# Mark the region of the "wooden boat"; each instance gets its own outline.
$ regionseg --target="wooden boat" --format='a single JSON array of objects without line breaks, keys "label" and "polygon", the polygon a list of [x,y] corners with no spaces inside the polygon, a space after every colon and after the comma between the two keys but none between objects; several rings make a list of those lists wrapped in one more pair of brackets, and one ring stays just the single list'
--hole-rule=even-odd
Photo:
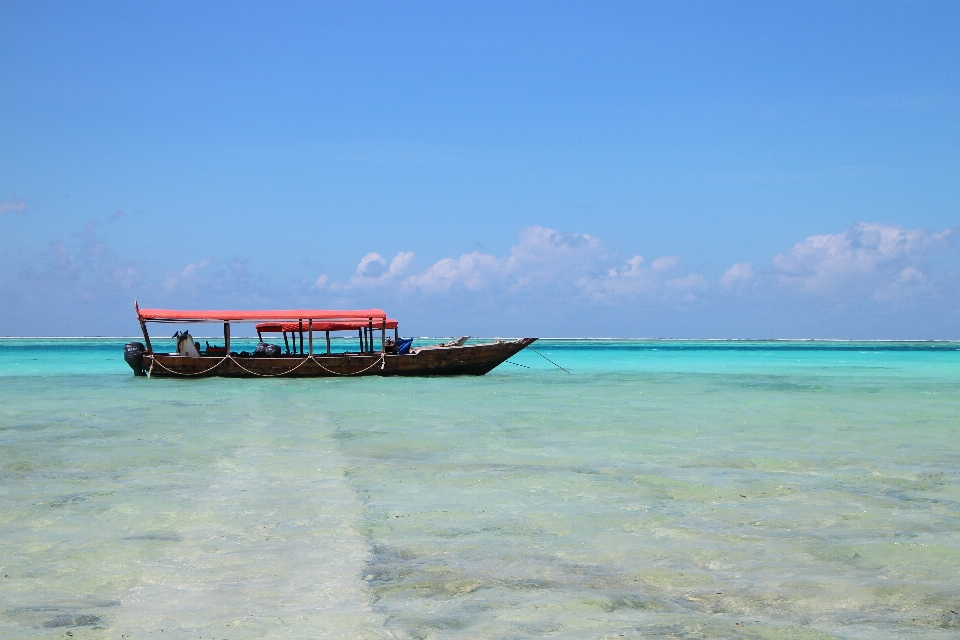
[{"label": "wooden boat", "polygon": [[[179,377],[311,377],[376,375],[397,376],[484,375],[536,340],[532,338],[472,344],[465,344],[467,337],[444,344],[412,348],[409,341],[400,340],[397,322],[378,309],[358,310],[267,310],[261,311],[141,309],[135,304],[145,343],[127,343],[124,358],[137,375]],[[208,344],[205,350],[197,347],[189,333],[177,332],[178,348],[175,353],[158,353],[153,350],[147,327],[147,323],[223,323],[223,347]],[[231,351],[231,323],[255,323],[260,342],[255,353]],[[330,332],[357,331],[358,351],[335,353],[331,351]],[[285,347],[263,343],[263,333],[282,333]],[[314,337],[319,331],[325,338],[324,349],[314,350]],[[393,329],[393,338],[387,338],[387,329]],[[379,332],[379,345],[374,344]]]}]

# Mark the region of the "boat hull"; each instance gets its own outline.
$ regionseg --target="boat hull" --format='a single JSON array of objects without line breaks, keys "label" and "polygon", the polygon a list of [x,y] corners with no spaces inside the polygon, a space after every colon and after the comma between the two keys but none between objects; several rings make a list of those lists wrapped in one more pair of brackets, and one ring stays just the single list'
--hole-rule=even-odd
[{"label": "boat hull", "polygon": [[447,347],[443,346],[424,347],[403,355],[374,353],[352,354],[316,354],[312,356],[250,357],[235,356],[225,357],[194,357],[165,354],[143,354],[143,368],[150,376],[173,377],[293,377],[389,376],[484,375],[533,342],[537,338],[523,338],[515,341]]}]

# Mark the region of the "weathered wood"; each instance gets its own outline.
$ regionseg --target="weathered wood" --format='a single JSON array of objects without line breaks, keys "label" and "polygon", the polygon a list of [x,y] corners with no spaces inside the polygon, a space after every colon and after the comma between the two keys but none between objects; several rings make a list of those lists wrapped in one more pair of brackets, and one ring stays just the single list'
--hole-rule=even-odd
[{"label": "weathered wood", "polygon": [[151,343],[146,326],[145,322],[142,320],[140,320],[140,324],[144,338],[145,342],[146,352],[148,353],[152,353],[152,347]]},{"label": "weathered wood", "polygon": [[225,349],[227,354],[231,353],[230,352],[230,326],[229,322],[224,322],[224,333]]},{"label": "weathered wood", "polygon": [[404,355],[379,353],[315,355],[304,357],[295,356],[277,357],[193,357],[164,354],[144,354],[144,368],[152,370],[152,376],[241,377],[278,376],[301,377],[326,377],[355,375],[406,376],[484,375],[537,339],[524,338],[515,341],[468,345],[457,347],[423,347]]}]

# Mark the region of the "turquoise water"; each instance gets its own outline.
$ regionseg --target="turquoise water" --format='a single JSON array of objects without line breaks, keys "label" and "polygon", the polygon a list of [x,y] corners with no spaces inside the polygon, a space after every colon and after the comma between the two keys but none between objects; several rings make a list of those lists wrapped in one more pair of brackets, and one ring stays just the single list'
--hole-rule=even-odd
[{"label": "turquoise water", "polygon": [[571,372],[566,374],[528,350],[481,378],[249,380],[179,380],[134,378],[122,360],[122,340],[0,340],[0,638],[109,638],[957,638],[960,624],[960,343],[541,341],[533,347]]}]

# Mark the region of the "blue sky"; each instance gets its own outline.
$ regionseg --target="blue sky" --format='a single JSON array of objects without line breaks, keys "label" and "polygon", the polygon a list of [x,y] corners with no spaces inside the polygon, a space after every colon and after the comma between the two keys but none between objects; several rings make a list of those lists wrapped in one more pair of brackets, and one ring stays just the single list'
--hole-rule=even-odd
[{"label": "blue sky", "polygon": [[0,335],[128,335],[137,333],[131,305],[189,308],[383,307],[411,334],[706,337],[960,338],[960,46],[960,4],[945,2],[579,2],[45,3],[0,1]]}]

